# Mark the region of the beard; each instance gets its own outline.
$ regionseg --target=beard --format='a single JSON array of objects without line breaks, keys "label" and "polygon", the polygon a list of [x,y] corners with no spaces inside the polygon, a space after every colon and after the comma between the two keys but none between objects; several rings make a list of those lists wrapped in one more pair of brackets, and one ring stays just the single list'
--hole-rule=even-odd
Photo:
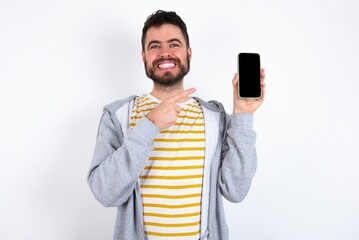
[{"label": "beard", "polygon": [[[167,88],[176,86],[182,82],[183,78],[187,75],[190,70],[190,61],[187,53],[186,61],[187,59],[187,64],[182,64],[182,62],[177,58],[161,58],[154,61],[151,66],[147,64],[147,61],[144,62],[145,70],[147,77],[148,77],[153,80],[154,84],[163,87]],[[179,72],[176,74],[174,74],[170,72],[166,72],[161,76],[156,75],[154,69],[156,69],[159,63],[160,62],[165,60],[169,60],[174,62],[179,68]]]}]

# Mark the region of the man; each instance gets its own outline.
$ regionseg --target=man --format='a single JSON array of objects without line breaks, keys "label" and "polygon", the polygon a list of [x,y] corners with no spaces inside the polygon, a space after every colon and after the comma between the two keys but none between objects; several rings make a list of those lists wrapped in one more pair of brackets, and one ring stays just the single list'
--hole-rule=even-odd
[{"label": "man", "polygon": [[198,98],[193,98],[189,96],[196,91],[193,87],[184,91],[183,78],[189,72],[192,53],[185,23],[175,12],[158,11],[149,17],[145,23],[142,34],[142,56],[147,76],[153,80],[152,92],[139,97],[133,96],[107,105],[102,116],[93,158],[88,176],[88,182],[95,198],[107,207],[117,207],[118,211],[113,240],[150,239],[225,240],[229,238],[223,210],[222,196],[233,202],[241,202],[249,190],[256,168],[255,133],[252,128],[253,114],[263,102],[264,92],[264,70],[261,71],[263,97],[257,100],[246,100],[238,98],[237,91],[238,74],[232,80],[234,107],[232,116],[225,113],[223,106],[216,101],[206,102]]}]

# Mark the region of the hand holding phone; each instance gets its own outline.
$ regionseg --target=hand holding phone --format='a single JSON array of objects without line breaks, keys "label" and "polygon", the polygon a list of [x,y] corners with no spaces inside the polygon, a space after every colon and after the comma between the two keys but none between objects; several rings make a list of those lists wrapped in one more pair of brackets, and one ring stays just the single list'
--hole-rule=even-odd
[{"label": "hand holding phone", "polygon": [[262,95],[261,91],[260,74],[260,55],[257,53],[238,53],[238,71],[239,75],[238,90],[238,97],[245,99],[259,99]]}]

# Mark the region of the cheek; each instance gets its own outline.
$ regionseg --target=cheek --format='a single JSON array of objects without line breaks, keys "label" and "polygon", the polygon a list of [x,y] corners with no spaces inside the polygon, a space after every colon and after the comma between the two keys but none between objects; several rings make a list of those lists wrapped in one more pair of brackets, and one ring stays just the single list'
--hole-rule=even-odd
[{"label": "cheek", "polygon": [[153,62],[156,58],[153,54],[151,55],[152,54],[147,54],[146,57],[146,61],[150,64],[154,63]]},{"label": "cheek", "polygon": [[186,51],[181,52],[183,51],[181,51],[178,55],[178,56],[181,60],[183,62],[187,62],[187,59],[189,56]]},{"label": "cheek", "polygon": [[147,62],[151,60],[152,57],[150,57],[154,54],[151,54],[151,53],[147,51],[148,52],[142,52],[142,58],[145,62],[146,59]]}]

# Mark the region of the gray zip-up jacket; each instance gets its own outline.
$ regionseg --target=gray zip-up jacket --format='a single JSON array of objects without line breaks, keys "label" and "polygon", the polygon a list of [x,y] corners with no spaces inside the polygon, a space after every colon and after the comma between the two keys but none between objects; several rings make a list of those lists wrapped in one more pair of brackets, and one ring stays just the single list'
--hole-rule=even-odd
[{"label": "gray zip-up jacket", "polygon": [[[95,149],[88,176],[88,183],[96,199],[106,207],[117,207],[117,215],[113,240],[145,240],[143,221],[143,212],[141,194],[139,184],[139,177],[144,168],[146,162],[153,147],[153,140],[159,132],[159,128],[146,118],[141,119],[134,128],[129,129],[129,121],[135,96],[116,101],[106,106],[100,122]],[[256,151],[255,146],[256,134],[253,130],[253,113],[248,113],[228,115],[221,104],[215,101],[206,102],[196,97],[202,107],[205,121],[205,157],[204,178],[202,191],[201,218],[201,240],[228,240],[229,236],[223,208],[222,195],[231,202],[241,202],[248,193],[256,168]]]}]

